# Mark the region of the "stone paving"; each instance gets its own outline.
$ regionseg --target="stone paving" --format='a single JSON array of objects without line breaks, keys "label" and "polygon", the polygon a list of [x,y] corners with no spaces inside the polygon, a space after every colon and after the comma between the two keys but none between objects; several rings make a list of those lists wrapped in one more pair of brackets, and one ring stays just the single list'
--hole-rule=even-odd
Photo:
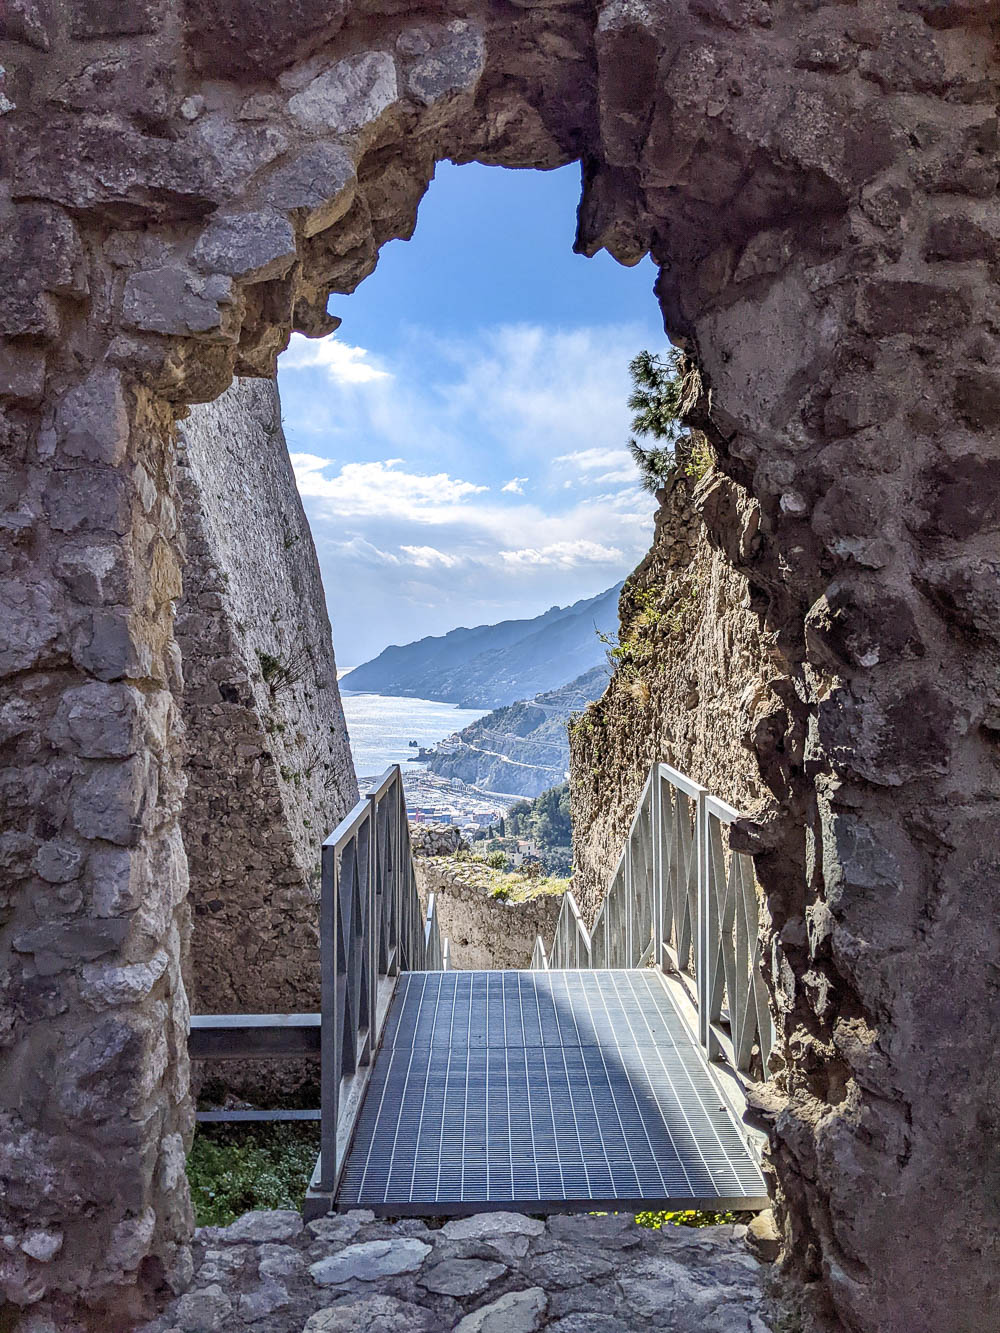
[{"label": "stone paving", "polygon": [[556,1216],[543,1220],[512,1213],[489,1213],[432,1225],[420,1220],[379,1221],[370,1211],[360,1210],[303,1224],[298,1212],[251,1212],[225,1228],[202,1228],[196,1236],[194,1277],[189,1289],[141,1333],[230,1333],[245,1329],[268,1333],[537,1333],[627,1333],[654,1328],[662,1333],[770,1333],[763,1313],[762,1267],[746,1248],[744,1227],[644,1229],[628,1215]]}]

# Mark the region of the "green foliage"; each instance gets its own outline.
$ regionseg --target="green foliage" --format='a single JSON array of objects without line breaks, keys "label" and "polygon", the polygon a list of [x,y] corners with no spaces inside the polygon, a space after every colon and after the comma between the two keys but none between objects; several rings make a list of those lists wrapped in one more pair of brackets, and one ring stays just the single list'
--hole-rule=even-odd
[{"label": "green foliage", "polygon": [[656,586],[629,591],[627,606],[631,608],[623,613],[621,638],[599,632],[599,637],[606,645],[609,664],[618,675],[627,679],[637,675],[654,658],[657,641],[668,636],[679,635],[685,631],[697,606],[699,587],[695,581],[689,578],[674,582],[667,588]]},{"label": "green foliage", "polygon": [[506,867],[506,856],[502,850],[496,850],[490,852],[485,859],[487,865],[495,869],[501,870]]},{"label": "green foliage", "polygon": [[[680,349],[671,347],[663,357],[643,350],[628,364],[633,387],[627,403],[634,414],[631,424],[633,435],[629,442],[629,450],[639,469],[644,486],[652,492],[667,484],[680,468],[688,476],[700,476],[713,461],[704,440],[685,433],[683,421],[697,403],[702,387],[701,377],[697,368]],[[641,444],[640,438],[657,442]]]},{"label": "green foliage", "polygon": [[572,830],[570,818],[570,799],[568,782],[549,789],[532,800],[519,801],[508,811],[505,821],[506,834],[511,841],[510,850],[515,850],[517,839],[529,839],[537,845],[541,868],[551,875],[568,876],[572,866]]},{"label": "green foliage", "polygon": [[300,1208],[319,1150],[319,1125],[279,1123],[275,1124],[199,1126],[187,1160],[187,1172],[198,1225],[226,1225],[242,1213],[257,1209]]},{"label": "green foliage", "polygon": [[720,1213],[691,1210],[673,1212],[657,1212],[651,1211],[635,1213],[636,1225],[652,1229],[659,1229],[666,1225],[699,1228],[736,1222],[736,1214],[729,1212]]}]

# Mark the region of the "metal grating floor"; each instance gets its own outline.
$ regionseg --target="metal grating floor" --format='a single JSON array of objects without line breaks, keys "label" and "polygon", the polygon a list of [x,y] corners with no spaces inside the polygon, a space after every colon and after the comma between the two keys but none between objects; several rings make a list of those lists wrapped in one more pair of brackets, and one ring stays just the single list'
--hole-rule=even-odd
[{"label": "metal grating floor", "polygon": [[543,1211],[569,1208],[671,1206],[718,1209],[767,1206],[763,1179],[717,1089],[700,1047],[692,1040],[662,981],[653,970],[587,970],[573,971],[476,971],[416,972],[401,974],[341,1182],[336,1207],[366,1206],[386,1214],[455,1214],[479,1210],[485,1204]]}]

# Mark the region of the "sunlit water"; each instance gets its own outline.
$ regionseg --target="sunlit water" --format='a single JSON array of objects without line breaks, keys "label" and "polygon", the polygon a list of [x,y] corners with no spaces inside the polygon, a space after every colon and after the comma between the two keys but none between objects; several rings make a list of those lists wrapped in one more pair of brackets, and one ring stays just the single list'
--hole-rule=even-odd
[{"label": "sunlit water", "polygon": [[[350,693],[348,675],[341,683],[342,698],[355,766],[360,779],[378,775],[394,762],[406,766],[417,751],[408,745],[411,740],[422,746],[427,747],[483,716],[487,710],[465,709],[441,702],[368,693]],[[421,771],[422,766],[409,764],[410,769]]]}]

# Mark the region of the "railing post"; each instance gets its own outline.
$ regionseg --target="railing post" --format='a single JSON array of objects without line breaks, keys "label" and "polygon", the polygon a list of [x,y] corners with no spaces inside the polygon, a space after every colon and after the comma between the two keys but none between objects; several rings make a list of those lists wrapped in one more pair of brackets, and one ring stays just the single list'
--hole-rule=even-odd
[{"label": "railing post", "polygon": [[624,872],[624,935],[625,939],[624,952],[624,966],[630,967],[634,965],[633,943],[634,921],[633,886],[633,846],[631,825],[626,838]]},{"label": "railing post", "polygon": [[663,854],[662,801],[661,783],[658,763],[653,763],[651,771],[651,861],[653,902],[652,927],[654,933],[653,964],[663,969],[664,960],[663,956],[664,918],[663,885]]},{"label": "railing post", "polygon": [[339,856],[334,846],[324,845],[321,854],[320,949],[321,987],[320,1075],[321,1091],[321,1150],[318,1189],[329,1192],[335,1187],[337,1170],[337,1134],[342,1053],[336,1005],[337,927],[337,891],[339,879]]},{"label": "railing post", "polygon": [[379,876],[379,858],[380,842],[378,832],[378,805],[374,796],[369,796],[369,828],[367,901],[365,905],[366,932],[363,947],[366,955],[367,971],[367,995],[368,1027],[364,1046],[359,1052],[359,1064],[370,1064],[373,1054],[378,964],[378,947],[376,938],[377,910],[377,892]]},{"label": "railing post", "polygon": [[708,1053],[710,1045],[711,1021],[711,984],[709,974],[710,943],[709,938],[710,919],[709,904],[709,820],[704,791],[700,792],[696,798],[695,824],[697,848],[697,870],[696,979],[699,1032],[699,1040]]}]

